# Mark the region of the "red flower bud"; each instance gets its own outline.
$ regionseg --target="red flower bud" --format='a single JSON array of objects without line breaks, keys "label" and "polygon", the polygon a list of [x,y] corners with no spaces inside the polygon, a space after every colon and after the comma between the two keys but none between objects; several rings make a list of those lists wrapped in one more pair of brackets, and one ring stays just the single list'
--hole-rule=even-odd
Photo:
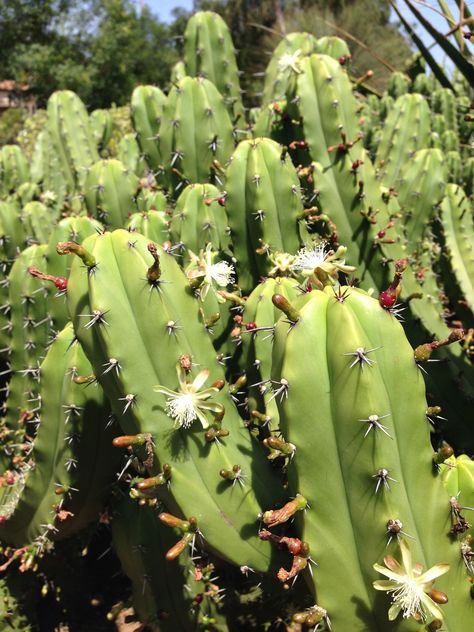
[{"label": "red flower bud", "polygon": [[68,281],[66,278],[62,277],[56,277],[54,281],[54,284],[58,290],[66,290],[68,285]]},{"label": "red flower bud", "polygon": [[379,300],[381,306],[385,309],[389,309],[394,306],[397,299],[395,292],[389,290],[385,290],[380,293]]}]

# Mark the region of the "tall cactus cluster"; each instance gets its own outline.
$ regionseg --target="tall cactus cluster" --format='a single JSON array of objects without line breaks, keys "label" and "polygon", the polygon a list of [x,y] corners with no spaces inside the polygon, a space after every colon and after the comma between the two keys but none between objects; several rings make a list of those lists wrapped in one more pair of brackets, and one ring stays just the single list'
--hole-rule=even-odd
[{"label": "tall cactus cluster", "polygon": [[352,77],[350,51],[344,40],[293,33],[283,39],[271,57],[263,83],[261,108],[245,110],[235,53],[227,25],[210,11],[191,17],[184,38],[184,60],[173,71],[171,90],[139,85],[130,98],[134,132],[120,139],[117,158],[102,158],[113,131],[108,111],[90,113],[73,92],[61,91],[50,96],[46,122],[29,161],[16,145],[0,148],[0,346],[2,415],[0,425],[0,630],[45,630],[43,601],[49,593],[66,620],[75,594],[98,605],[90,586],[74,588],[77,575],[60,568],[62,564],[94,574],[89,554],[99,540],[106,550],[98,554],[111,578],[121,573],[120,595],[104,591],[99,624],[111,631],[124,612],[144,630],[263,630],[359,632],[466,632],[474,627],[474,414],[474,251],[471,89],[457,76],[454,91],[440,85],[433,75],[393,73],[386,93],[378,96]]}]

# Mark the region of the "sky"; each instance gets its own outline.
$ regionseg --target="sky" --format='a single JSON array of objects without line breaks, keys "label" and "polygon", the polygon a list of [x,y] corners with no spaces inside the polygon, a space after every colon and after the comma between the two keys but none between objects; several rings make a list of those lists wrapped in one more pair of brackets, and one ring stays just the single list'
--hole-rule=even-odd
[{"label": "sky", "polygon": [[193,0],[145,0],[146,3],[161,20],[166,21],[170,21],[172,17],[171,12],[173,8],[180,7],[184,8],[188,10],[193,9]]}]

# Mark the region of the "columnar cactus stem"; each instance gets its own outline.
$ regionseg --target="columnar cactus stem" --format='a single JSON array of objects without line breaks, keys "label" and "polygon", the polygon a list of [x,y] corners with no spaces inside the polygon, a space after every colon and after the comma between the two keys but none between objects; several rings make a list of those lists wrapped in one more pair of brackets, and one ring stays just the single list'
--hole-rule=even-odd
[{"label": "columnar cactus stem", "polygon": [[[228,396],[228,388],[204,387],[223,378],[223,374],[203,325],[199,321],[197,304],[187,289],[187,280],[172,256],[156,246],[162,274],[155,287],[150,288],[147,272],[152,262],[148,239],[137,234],[131,249],[129,232],[121,230],[88,238],[83,247],[98,262],[94,274],[88,274],[79,258],[73,265],[68,286],[68,304],[72,314],[76,332],[92,362],[95,374],[107,393],[124,432],[129,435],[150,433],[152,440],[152,464],[147,466],[151,477],[161,472],[160,463],[167,463],[173,468],[169,489],[165,485],[157,492],[171,510],[178,506],[185,515],[195,515],[205,539],[211,547],[239,564],[246,563],[257,569],[266,569],[269,564],[269,544],[258,541],[256,517],[262,497],[281,494],[278,483],[267,468],[263,452],[253,450],[250,438]],[[230,469],[239,463],[245,476],[246,488],[228,486],[219,476],[220,469]],[[222,427],[230,432],[221,436],[221,448],[209,442],[200,426],[217,431]],[[199,366],[199,371],[183,368],[180,358],[191,357],[192,367]],[[249,529],[249,538],[243,541],[240,534],[242,528]],[[120,364],[119,370],[112,370],[112,358]],[[140,458],[142,447],[134,448]],[[176,363],[180,367],[177,380]]]},{"label": "columnar cactus stem", "polygon": [[[301,538],[308,542],[312,556],[318,565],[313,578],[319,602],[326,608],[334,630],[413,630],[416,621],[398,618],[392,629],[388,621],[389,600],[377,598],[372,582],[378,578],[372,566],[408,536],[387,532],[387,521],[396,519],[403,523],[402,532],[411,536],[410,543],[416,560],[429,567],[439,563],[450,564],[450,571],[435,584],[449,595],[449,603],[442,606],[447,630],[462,630],[474,613],[474,605],[469,595],[458,546],[450,537],[448,501],[433,470],[423,379],[413,358],[413,352],[398,321],[362,290],[347,288],[344,301],[339,301],[331,288],[307,293],[294,303],[299,315],[297,324],[289,324],[284,316],[277,322],[272,373],[273,381],[288,381],[287,396],[277,400],[280,416],[280,427],[285,440],[295,445],[296,453],[288,466],[290,495],[303,494],[307,511],[298,512]],[[359,349],[372,350],[370,364],[353,362],[351,355]],[[280,522],[277,513],[264,513],[269,529]],[[394,598],[406,617],[417,614]],[[305,366],[301,366],[301,357],[306,357]]]}]

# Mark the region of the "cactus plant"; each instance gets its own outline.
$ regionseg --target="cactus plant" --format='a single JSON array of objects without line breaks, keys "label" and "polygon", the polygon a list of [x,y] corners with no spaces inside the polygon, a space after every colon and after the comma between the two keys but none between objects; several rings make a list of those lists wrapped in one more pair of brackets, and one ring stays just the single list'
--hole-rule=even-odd
[{"label": "cactus plant", "polygon": [[85,200],[89,213],[105,224],[114,228],[123,227],[130,214],[137,211],[136,199],[139,183],[137,176],[116,159],[98,161],[89,170],[85,183]]},{"label": "cactus plant", "polygon": [[99,159],[95,142],[90,127],[87,112],[84,105],[77,95],[70,91],[65,90],[53,93],[48,102],[48,131],[54,151],[59,159],[60,168],[70,192],[83,185],[88,168]]},{"label": "cactus plant", "polygon": [[272,266],[269,254],[279,252],[295,253],[307,238],[299,179],[289,156],[279,144],[269,139],[262,138],[241,142],[235,151],[226,173],[226,196],[225,200],[235,257],[237,261],[237,273],[240,286],[245,291],[249,291],[261,276],[265,276]]},{"label": "cactus plant", "polygon": [[184,263],[190,262],[187,250],[197,253],[209,243],[215,250],[228,253],[230,252],[229,230],[225,205],[225,197],[214,185],[190,184],[181,192],[170,221],[170,234],[172,245],[178,249]]},{"label": "cactus plant", "polygon": [[[376,300],[360,290],[342,287],[335,291],[330,286],[323,291],[314,290],[293,304],[293,323],[282,317],[277,324],[272,373],[273,384],[288,386],[276,396],[280,412],[280,425],[284,438],[297,448],[289,469],[290,495],[300,494],[284,510],[264,513],[263,521],[270,529],[296,512],[299,517],[302,540],[307,543],[304,562],[295,554],[292,571],[279,571],[282,579],[291,579],[307,566],[309,554],[319,565],[313,575],[317,593],[318,605],[326,610],[334,630],[407,630],[418,629],[415,619],[419,616],[428,623],[444,617],[437,605],[412,593],[392,592],[392,608],[388,616],[389,600],[378,596],[374,588],[381,588],[376,570],[398,581],[409,583],[410,568],[387,561],[391,574],[376,564],[389,552],[402,548],[404,563],[408,565],[408,542],[416,560],[429,567],[440,562],[450,565],[450,573],[445,580],[437,580],[436,587],[449,593],[450,603],[442,608],[447,629],[463,629],[473,615],[473,606],[458,544],[449,539],[450,507],[440,481],[433,475],[423,380],[401,326]],[[339,569],[344,577],[351,576],[351,582],[340,581]],[[302,353],[309,359],[301,371]],[[413,469],[410,459],[415,456],[419,466]],[[404,618],[390,622],[400,611]]]},{"label": "cactus plant", "polygon": [[138,86],[133,92],[131,100],[131,112],[134,126],[137,136],[137,141],[146,160],[150,168],[155,172],[163,162],[157,144],[159,127],[166,97],[160,89],[154,86]]},{"label": "cactus plant", "polygon": [[[19,594],[14,561],[33,579],[34,595],[26,581],[20,603],[36,604],[38,594],[48,592],[72,627],[70,600],[87,610],[96,581],[78,594],[68,575],[81,570],[101,545],[100,562],[121,586],[107,617],[123,616],[130,585],[107,548],[112,545],[130,582],[136,620],[149,629],[264,630],[283,624],[289,630],[465,632],[473,618],[474,559],[470,516],[474,438],[472,422],[474,340],[470,276],[473,182],[471,89],[464,76],[443,70],[420,43],[434,74],[428,76],[421,58],[411,60],[406,73],[393,72],[383,96],[351,77],[351,53],[343,39],[296,33],[285,35],[270,58],[262,94],[253,93],[250,111],[243,108],[234,48],[223,19],[208,11],[191,16],[184,38],[184,60],[174,66],[168,95],[156,86],[137,86],[128,106],[88,114],[76,94],[61,90],[50,97],[33,153],[10,146],[0,149],[0,562],[5,611],[0,627],[47,628],[42,605],[24,613],[11,599]],[[411,37],[420,39],[400,13]]]},{"label": "cactus plant", "polygon": [[159,150],[162,162],[159,167],[165,184],[169,187],[173,185],[175,189],[186,183],[203,183],[209,180],[212,164],[216,160],[223,164],[229,159],[234,146],[232,124],[222,96],[212,82],[200,77],[193,78],[186,76],[171,90],[164,105],[159,134]]},{"label": "cactus plant", "polygon": [[232,119],[243,116],[243,106],[240,91],[240,84],[235,52],[229,30],[221,16],[210,11],[201,11],[191,16],[187,24],[184,34],[183,60],[187,75],[204,77],[214,84],[223,97]]},{"label": "cactus plant", "polygon": [[[204,327],[199,321],[198,308],[187,289],[186,279],[171,255],[136,233],[131,241],[128,231],[118,231],[88,238],[80,248],[66,244],[58,246],[62,252],[76,251],[79,256],[73,265],[68,286],[68,304],[76,333],[112,406],[126,435],[117,445],[137,447],[148,470],[148,477],[138,489],[150,490],[151,496],[162,497],[171,510],[178,507],[185,517],[194,516],[203,539],[225,558],[261,571],[270,564],[269,547],[259,545],[256,535],[256,517],[262,497],[279,495],[279,484],[272,476],[258,451],[253,456],[250,439],[228,397],[226,386],[220,391],[216,384],[223,386],[223,373]],[[234,466],[242,473],[229,481],[218,473],[232,471]],[[126,340],[134,340],[134,354],[124,357],[129,350],[121,347]],[[163,469],[171,470],[169,490]],[[222,447],[214,442],[220,437],[226,443]],[[248,533],[245,541],[240,536],[242,528]],[[203,490],[215,490],[211,496]],[[195,373],[193,366],[199,366],[199,373]],[[195,538],[201,537],[194,527]]]},{"label": "cactus plant", "polygon": [[2,540],[18,547],[33,544],[40,552],[50,538],[66,537],[79,530],[98,517],[104,496],[113,478],[118,456],[111,443],[117,428],[108,423],[110,411],[101,389],[90,385],[94,378],[91,374],[91,368],[74,336],[72,326],[68,324],[50,347],[40,369],[41,382],[40,389],[41,408],[38,414],[38,429],[31,452],[20,463],[12,474],[14,482],[9,485],[0,508],[2,519],[0,534]]}]

